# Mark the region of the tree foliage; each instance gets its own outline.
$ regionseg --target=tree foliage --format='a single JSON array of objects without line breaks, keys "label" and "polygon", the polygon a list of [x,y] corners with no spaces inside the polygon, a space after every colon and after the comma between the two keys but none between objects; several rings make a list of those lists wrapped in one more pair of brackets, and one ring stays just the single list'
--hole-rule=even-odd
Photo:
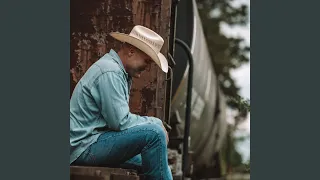
[{"label": "tree foliage", "polygon": [[233,136],[234,126],[230,125],[228,127],[228,132],[227,134],[225,143],[222,150],[221,150],[223,161],[225,161],[226,165],[226,169],[227,168],[225,173],[229,173],[233,171],[233,168],[236,168],[242,165],[242,157],[240,153],[237,150],[235,146],[236,146],[236,141],[239,139],[237,139]]}]

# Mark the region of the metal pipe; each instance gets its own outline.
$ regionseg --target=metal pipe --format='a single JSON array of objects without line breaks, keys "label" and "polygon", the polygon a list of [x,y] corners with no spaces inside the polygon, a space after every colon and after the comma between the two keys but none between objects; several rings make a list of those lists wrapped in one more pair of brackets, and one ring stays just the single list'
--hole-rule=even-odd
[{"label": "metal pipe", "polygon": [[[175,64],[173,57],[172,58],[171,54],[174,54],[174,43],[176,31],[176,23],[177,5],[179,2],[179,0],[173,0],[171,4],[171,8],[170,31],[169,42],[168,57],[169,61],[168,64],[171,69],[167,75],[166,90],[166,100],[165,109],[164,122],[168,123],[170,126],[171,103],[172,89],[173,76],[173,72],[172,68],[174,68]],[[170,78],[167,77],[170,76]]]},{"label": "metal pipe", "polygon": [[[167,108],[166,111],[166,120],[165,120],[168,124],[168,126],[170,126],[170,122],[171,106],[172,91],[173,75],[173,71],[171,67],[169,66],[170,77],[171,78],[167,79],[166,78],[167,84],[169,87],[167,87],[167,92],[165,93],[168,93],[166,101],[167,102],[166,107]],[[174,63],[173,59],[172,60]]]},{"label": "metal pipe", "polygon": [[177,6],[180,0],[172,0],[171,9],[170,24],[170,28],[169,45],[170,43],[169,48],[169,53],[172,55],[174,55],[175,44],[176,30],[176,24],[177,10]]},{"label": "metal pipe", "polygon": [[176,37],[175,42],[183,48],[187,54],[189,63],[188,78],[187,90],[186,107],[185,118],[186,116],[185,123],[184,135],[183,152],[183,157],[182,161],[183,161],[182,167],[183,173],[183,177],[185,177],[186,171],[186,166],[188,162],[189,143],[190,129],[191,106],[192,91],[193,75],[193,58],[190,49],[186,43],[181,40],[177,38]]}]

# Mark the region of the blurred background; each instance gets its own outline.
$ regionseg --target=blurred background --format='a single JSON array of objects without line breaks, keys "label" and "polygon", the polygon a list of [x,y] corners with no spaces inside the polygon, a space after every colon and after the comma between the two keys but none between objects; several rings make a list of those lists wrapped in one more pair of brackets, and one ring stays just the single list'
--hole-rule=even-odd
[{"label": "blurred background", "polygon": [[223,160],[227,167],[223,172],[227,174],[250,174],[250,0],[197,0],[197,5],[211,57],[223,91],[229,98],[227,112],[227,120],[229,124],[228,130],[229,130],[228,136],[223,153]]}]

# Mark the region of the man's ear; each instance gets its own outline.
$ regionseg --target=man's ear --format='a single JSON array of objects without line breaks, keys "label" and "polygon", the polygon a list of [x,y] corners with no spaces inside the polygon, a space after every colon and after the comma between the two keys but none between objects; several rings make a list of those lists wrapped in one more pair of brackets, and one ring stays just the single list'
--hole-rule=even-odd
[{"label": "man's ear", "polygon": [[134,55],[135,51],[135,49],[134,48],[130,46],[129,49],[129,51],[128,56],[131,57]]}]

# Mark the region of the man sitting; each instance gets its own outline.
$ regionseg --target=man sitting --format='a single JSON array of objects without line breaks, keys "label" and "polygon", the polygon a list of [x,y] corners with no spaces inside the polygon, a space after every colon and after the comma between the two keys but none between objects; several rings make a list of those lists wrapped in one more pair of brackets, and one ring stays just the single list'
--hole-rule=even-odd
[{"label": "man sitting", "polygon": [[141,167],[144,179],[159,179],[163,180],[172,179],[172,175],[167,162],[167,150],[168,136],[161,120],[155,117],[141,116],[130,113],[129,108],[129,94],[132,81],[132,77],[140,77],[141,73],[150,63],[155,62],[164,72],[168,72],[168,65],[167,60],[160,52],[164,41],[157,33],[145,27],[137,25],[133,28],[130,34],[126,34],[114,32],[109,35],[124,43],[118,52],[111,50],[91,66],[77,84],[73,92],[70,102],[70,164],[74,165],[95,166],[135,165]]}]

